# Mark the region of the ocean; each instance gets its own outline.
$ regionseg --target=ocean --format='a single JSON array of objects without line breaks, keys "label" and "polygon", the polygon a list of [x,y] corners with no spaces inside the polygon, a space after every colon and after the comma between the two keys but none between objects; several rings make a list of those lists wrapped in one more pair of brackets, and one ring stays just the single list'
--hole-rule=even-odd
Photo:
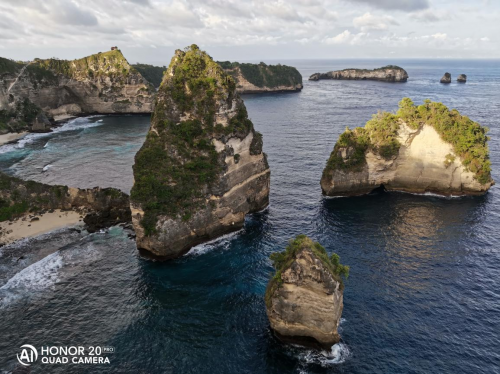
[{"label": "ocean", "polygon": [[[0,248],[0,369],[11,370],[17,366],[16,354],[23,343],[38,346],[111,346],[116,351],[108,356],[111,364],[101,365],[31,365],[31,373],[430,373],[498,373],[500,369],[500,242],[500,206],[498,185],[482,197],[448,197],[381,192],[361,197],[323,198],[319,183],[327,159],[339,135],[347,127],[361,126],[379,110],[395,111],[402,97],[410,97],[417,105],[427,98],[440,101],[490,129],[490,154],[493,165],[493,178],[499,182],[500,148],[500,65],[498,61],[395,60],[388,62],[406,68],[410,78],[406,84],[363,81],[306,81],[309,74],[350,67],[373,68],[388,64],[379,60],[299,60],[279,62],[297,67],[305,79],[303,92],[243,96],[255,128],[262,133],[271,171],[270,206],[262,212],[248,216],[242,231],[197,247],[178,260],[156,263],[140,257],[128,230],[118,226],[93,234],[69,228]],[[148,116],[94,116],[72,120],[49,134],[29,134],[17,144],[0,146],[0,170],[27,179],[79,187],[110,186],[129,192],[133,182],[131,166],[149,128]],[[340,331],[343,340],[326,353],[282,344],[275,338],[269,328],[263,296],[273,270],[268,255],[284,249],[289,239],[303,233],[321,243],[327,251],[339,254],[342,263],[350,266],[350,276],[345,283],[344,306]],[[453,84],[443,85],[438,81],[446,71],[452,73]],[[467,84],[456,84],[456,76],[467,73]]]}]

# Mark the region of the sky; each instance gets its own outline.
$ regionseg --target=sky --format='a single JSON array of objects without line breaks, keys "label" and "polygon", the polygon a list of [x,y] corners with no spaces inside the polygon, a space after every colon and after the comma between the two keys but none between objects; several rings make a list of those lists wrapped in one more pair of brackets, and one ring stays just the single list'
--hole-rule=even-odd
[{"label": "sky", "polygon": [[131,63],[141,62],[168,65],[174,51],[195,43],[217,60],[245,61],[254,60],[262,61],[283,59],[410,58],[500,58],[500,1],[494,0],[239,0],[0,0],[0,56],[20,60],[54,57],[72,59],[108,50],[117,45]]}]

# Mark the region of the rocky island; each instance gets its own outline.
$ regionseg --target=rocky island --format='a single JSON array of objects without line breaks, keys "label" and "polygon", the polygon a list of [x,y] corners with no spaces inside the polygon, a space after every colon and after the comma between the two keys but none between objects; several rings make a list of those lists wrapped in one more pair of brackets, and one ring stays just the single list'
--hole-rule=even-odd
[{"label": "rocky island", "polygon": [[446,195],[483,195],[494,183],[490,175],[491,167],[486,134],[488,130],[455,110],[449,110],[444,104],[427,100],[421,105],[417,106],[407,97],[400,102],[397,113],[380,112],[367,122],[366,127],[358,127],[353,130],[347,129],[339,138],[328,160],[321,179],[321,187],[324,194],[330,196],[348,196],[366,194],[377,188],[382,186],[387,190],[403,191],[415,193],[431,192]]},{"label": "rocky island", "polygon": [[326,79],[347,80],[370,80],[390,82],[406,82],[408,78],[407,72],[401,67],[393,65],[389,65],[371,70],[365,69],[348,69],[326,72],[328,73],[316,73],[310,76],[308,80],[315,81]]},{"label": "rocky island", "polygon": [[291,240],[285,251],[274,253],[270,257],[277,272],[270,281],[267,287],[265,296],[266,310],[271,327],[277,337],[286,342],[321,348],[329,348],[340,341],[338,328],[343,308],[343,298],[344,284],[341,277],[348,277],[349,267],[340,264],[339,256],[334,253],[329,257],[324,247],[304,235],[298,235],[295,239]]},{"label": "rocky island", "polygon": [[110,51],[96,54],[76,60],[36,59],[28,63],[22,63],[4,59],[0,60],[0,109],[7,109],[14,102],[22,102],[26,100],[42,110],[50,117],[96,114],[131,113],[151,113],[155,90],[152,85],[134,68],[127,61],[119,49],[115,49]]},{"label": "rocky island", "polygon": [[442,83],[446,84],[451,83],[451,74],[447,72],[446,72],[442,78],[440,79],[440,83]]},{"label": "rocky island", "polygon": [[262,62],[257,64],[232,62],[227,61],[217,62],[236,82],[236,91],[241,94],[275,92],[298,92],[303,88],[301,75],[296,68],[280,64],[276,65],[267,65]]},{"label": "rocky island", "polygon": [[466,83],[467,79],[467,76],[464,74],[460,74],[457,78],[457,82],[462,83]]},{"label": "rocky island", "polygon": [[145,142],[137,154],[133,168],[135,182],[131,192],[132,219],[137,238],[137,246],[163,258],[173,258],[182,255],[193,246],[241,228],[246,214],[261,210],[268,205],[270,172],[266,156],[262,151],[262,135],[254,130],[243,102],[236,91],[236,83],[213,59],[194,44],[182,51],[177,50],[165,74],[159,90],[149,132]]}]

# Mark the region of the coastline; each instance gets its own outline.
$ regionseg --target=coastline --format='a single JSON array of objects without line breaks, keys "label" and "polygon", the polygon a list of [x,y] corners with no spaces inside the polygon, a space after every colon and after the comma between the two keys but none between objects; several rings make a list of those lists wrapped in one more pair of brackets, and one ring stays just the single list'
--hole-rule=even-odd
[{"label": "coastline", "polygon": [[58,229],[79,224],[80,222],[83,226],[83,218],[80,213],[73,210],[67,211],[57,209],[52,211],[44,213],[40,215],[31,214],[27,214],[14,220],[0,222],[0,243],[6,245],[25,238],[37,236]]},{"label": "coastline", "polygon": [[28,132],[24,131],[26,132],[16,133],[9,133],[0,135],[0,146],[16,141],[28,134]]}]

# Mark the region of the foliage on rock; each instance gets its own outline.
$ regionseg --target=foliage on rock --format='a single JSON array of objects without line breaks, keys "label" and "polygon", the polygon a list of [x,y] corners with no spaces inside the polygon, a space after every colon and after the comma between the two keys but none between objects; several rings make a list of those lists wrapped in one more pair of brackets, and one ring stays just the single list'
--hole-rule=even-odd
[{"label": "foliage on rock", "polygon": [[157,89],[161,84],[165,70],[168,69],[164,66],[155,66],[147,64],[134,64],[133,67],[149,82],[154,85]]},{"label": "foliage on rock", "polygon": [[236,79],[239,70],[244,78],[249,82],[258,87],[270,87],[270,88],[282,86],[295,86],[302,83],[302,77],[296,68],[285,65],[267,65],[262,62],[258,64],[231,62],[227,61],[218,62],[218,64]]},{"label": "foliage on rock", "polygon": [[359,170],[366,162],[365,154],[369,150],[389,160],[398,154],[401,145],[397,139],[400,123],[406,123],[411,129],[418,129],[426,124],[433,126],[443,140],[451,144],[456,155],[460,157],[464,166],[475,174],[476,178],[480,183],[485,184],[491,180],[491,165],[487,143],[489,139],[486,135],[488,129],[471,120],[467,116],[463,116],[455,109],[449,110],[444,104],[427,100],[422,105],[416,106],[410,98],[403,98],[399,104],[399,109],[396,114],[385,112],[379,112],[363,127],[358,127],[353,130],[347,129],[339,138],[327,162],[325,172],[332,170]]},{"label": "foliage on rock", "polygon": [[[212,143],[213,139],[236,137],[241,139],[254,130],[244,105],[240,100],[236,100],[237,108],[232,108],[235,97],[235,82],[209,55],[199,49],[195,44],[182,51],[178,50],[170,64],[160,89],[152,119],[151,129],[143,146],[135,157],[134,174],[135,182],[131,194],[132,201],[140,204],[145,213],[141,222],[147,236],[156,233],[157,216],[180,217],[185,221],[189,220],[195,211],[207,205],[207,196],[213,183],[225,172],[224,152],[218,153]],[[225,125],[215,122],[216,114],[222,105],[236,110],[236,114]]]}]

